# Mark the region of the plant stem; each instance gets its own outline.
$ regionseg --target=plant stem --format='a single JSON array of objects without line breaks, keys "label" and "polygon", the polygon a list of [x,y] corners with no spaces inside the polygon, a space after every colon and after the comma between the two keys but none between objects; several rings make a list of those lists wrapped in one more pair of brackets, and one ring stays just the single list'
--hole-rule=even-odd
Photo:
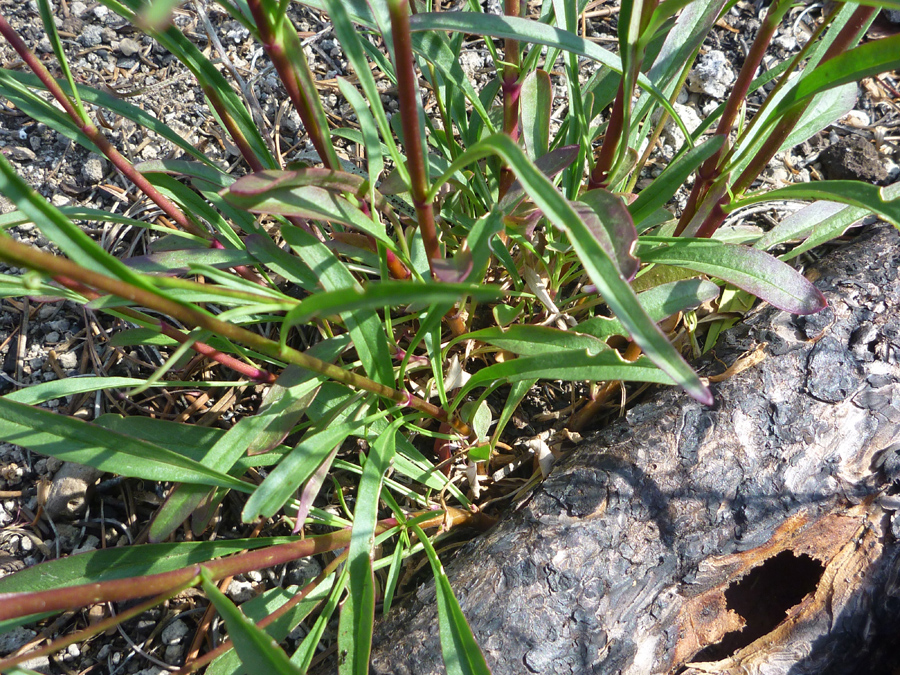
[{"label": "plant stem", "polygon": [[[521,67],[520,45],[518,41],[513,39],[506,39],[504,45],[504,63],[502,75],[503,110],[503,131],[515,141],[518,137],[519,105],[522,84],[519,80]],[[500,173],[498,198],[502,199],[516,178],[505,162]],[[504,0],[504,12],[505,16],[519,17],[521,12],[520,0]]]},{"label": "plant stem", "polygon": [[[762,172],[784,143],[813,100],[809,99],[804,103],[797,106],[782,117],[768,136],[759,151],[755,153],[745,169],[732,186],[731,193],[738,194],[744,192]],[[878,9],[870,6],[859,6],[854,12],[822,57],[821,64],[848,50],[859,40],[861,32],[869,23]],[[726,195],[719,200],[697,231],[696,237],[710,237],[725,220],[726,214],[723,208],[730,198]]]},{"label": "plant stem", "polygon": [[46,253],[15,241],[4,235],[0,237],[0,259],[17,266],[29,268],[54,277],[61,276],[112,295],[123,298],[173,317],[186,324],[200,327],[227,338],[244,344],[264,354],[305,368],[357,389],[365,390],[392,401],[408,406],[440,421],[447,422],[461,435],[468,437],[474,432],[457,415],[449,416],[446,411],[424,400],[407,393],[385,386],[366,377],[298,351],[238,326],[220,320],[196,308],[173,301],[127,283],[86,269],[66,259]]},{"label": "plant stem", "polygon": [[[190,346],[194,351],[215,361],[254,381],[266,384],[272,384],[277,379],[276,375],[240,360],[230,355],[224,353],[200,341],[194,341]],[[141,325],[156,327],[161,333],[182,344],[188,341],[188,337],[171,325],[131,308],[117,308],[117,313],[127,317]],[[54,279],[57,283],[78,293],[91,300],[102,297],[96,291],[70,278],[57,274]]]},{"label": "plant stem", "polygon": [[[287,17],[271,17],[262,0],[248,0],[247,3],[258,28],[262,45],[273,64],[292,102],[300,117],[306,131],[324,165],[329,169],[340,170],[340,163],[327,131],[320,122],[324,115],[318,115],[317,105],[322,106],[311,98],[317,94],[307,61],[293,25]],[[304,71],[299,73],[295,68],[295,64]]]},{"label": "plant stem", "polygon": [[725,137],[725,143],[710,157],[704,162],[700,168],[692,190],[675,232],[675,236],[680,235],[694,216],[698,205],[706,196],[710,187],[720,174],[720,162],[728,153],[730,145],[728,139],[738,114],[745,101],[756,72],[784,15],[792,4],[792,0],[776,0],[769,8],[765,18],[752,44],[727,101],[715,133]]},{"label": "plant stem", "polygon": [[427,175],[419,119],[418,86],[412,49],[408,7],[404,0],[388,0],[393,38],[399,103],[410,182],[411,195],[429,263],[443,258],[437,234],[432,201],[428,197]]},{"label": "plant stem", "polygon": [[81,115],[63,90],[44,65],[11,27],[4,17],[0,13],[0,32],[28,66],[40,80],[83,134],[102,152],[117,169],[131,181],[168,216],[184,230],[205,239],[209,239],[209,234],[189,219],[176,205],[163,195],[124,157],[113,147],[93,122]]}]

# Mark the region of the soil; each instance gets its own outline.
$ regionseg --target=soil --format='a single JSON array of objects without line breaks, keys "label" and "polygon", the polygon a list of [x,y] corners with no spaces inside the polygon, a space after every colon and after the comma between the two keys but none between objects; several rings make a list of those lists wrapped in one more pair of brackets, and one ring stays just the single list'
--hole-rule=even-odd
[{"label": "soil", "polygon": [[[144,524],[161,501],[164,487],[107,477],[94,487],[97,476],[63,476],[59,460],[38,457],[18,447],[0,443],[0,568],[5,575],[41,561],[103,546],[123,546],[140,539]],[[78,82],[115,94],[153,114],[214,160],[237,174],[245,171],[235,148],[220,132],[197,87],[168,53],[96,2],[73,1],[59,4],[57,24]],[[0,309],[0,393],[51,379],[90,374],[149,374],[166,356],[154,348],[126,349],[111,346],[106,338],[119,324],[67,301],[3,299]],[[73,205],[111,210],[149,221],[158,214],[107,163],[41,123],[35,123],[8,102],[0,99],[0,149],[32,186],[58,206]],[[896,180],[900,171],[896,164],[898,109],[889,91],[875,80],[861,90],[857,110],[842,122],[773,162],[762,181],[774,186],[843,171],[868,171],[879,185]],[[264,55],[242,27],[213,4],[187,3],[175,13],[175,22],[191,40],[221,61],[223,69],[237,74],[260,125],[272,139],[273,150],[287,162],[309,157],[312,147]],[[153,673],[182,663],[202,603],[190,594],[111,633],[29,667],[45,672]],[[698,119],[719,101],[743,58],[748,38],[760,26],[756,5],[741,2],[709,38],[702,64],[678,102],[680,112]],[[349,106],[337,96],[336,76],[348,75],[347,64],[333,38],[326,17],[293,4],[291,11],[328,113],[335,120],[353,121]],[[565,432],[560,413],[576,393],[567,385],[547,385],[536,390],[511,425],[514,435],[551,441],[555,448],[570,447],[577,437]],[[203,423],[227,427],[242,413],[254,410],[262,392],[253,386],[195,393],[166,414],[193,415]],[[171,145],[125,121],[109,119],[104,133],[133,162],[176,155]],[[310,559],[289,567],[236,579],[228,593],[237,602],[272,586],[314,577],[321,563]],[[36,3],[0,0],[0,11],[48,65],[54,61],[39,19]],[[144,230],[93,224],[87,230],[109,250],[123,257],[146,254],[152,240]],[[146,413],[139,405],[107,396],[48,401],[48,408],[91,419],[103,412]],[[809,27],[810,14],[798,7],[784,22],[767,68],[796,52]],[[0,636],[0,656],[56,633],[65,633],[91,614]],[[479,89],[493,78],[493,67],[482,42],[473,41],[461,64]],[[615,45],[615,6],[600,7],[601,12],[586,21],[586,34],[608,47]],[[247,536],[251,529],[239,522],[239,504],[226,504],[215,528],[216,536]],[[674,131],[665,133],[659,155],[649,164],[645,180],[659,173],[682,139]],[[14,236],[46,250],[53,247],[33,224],[14,227]],[[17,70],[24,67],[8,45],[1,43],[0,66]],[[50,519],[38,517],[39,491],[51,485]],[[554,78],[558,120],[565,115],[565,87]],[[398,109],[390,83],[379,81],[389,112]],[[338,139],[339,152],[350,161],[357,157],[355,145]],[[511,456],[510,461],[531,469],[531,459]],[[9,213],[13,206],[0,195],[0,212]],[[302,628],[287,640],[292,647],[302,638]],[[81,498],[84,508],[70,509],[72,496]],[[207,34],[207,18],[218,36],[218,43]],[[284,533],[285,524],[272,524],[270,533]],[[848,143],[853,152],[827,151]],[[525,484],[521,469],[515,481]]]}]

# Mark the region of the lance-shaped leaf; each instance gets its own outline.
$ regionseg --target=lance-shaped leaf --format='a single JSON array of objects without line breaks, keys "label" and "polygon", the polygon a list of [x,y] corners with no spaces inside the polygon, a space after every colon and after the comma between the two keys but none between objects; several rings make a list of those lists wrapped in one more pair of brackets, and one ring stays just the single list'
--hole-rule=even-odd
[{"label": "lance-shaped leaf", "polygon": [[[711,281],[695,278],[663,283],[637,295],[642,307],[654,321],[661,321],[677,312],[696,307],[719,296],[720,287]],[[619,320],[614,317],[593,317],[577,325],[574,330],[580,333],[586,333],[602,340],[614,335],[627,336],[627,332]]]},{"label": "lance-shaped leaf", "polygon": [[189,482],[212,486],[227,487],[244,492],[253,492],[253,487],[249,484],[152,443],[133,438],[78,419],[35,408],[0,397],[0,437],[4,440],[65,461],[72,461],[121,475],[158,481]]},{"label": "lance-shaped leaf", "polygon": [[626,361],[614,349],[608,349],[595,354],[582,350],[572,350],[519,358],[490,366],[475,373],[461,389],[453,405],[458,405],[470,391],[479,386],[486,386],[499,381],[509,383],[523,380],[542,379],[569,381],[614,381],[619,380],[672,384],[673,380],[644,356],[632,362]]},{"label": "lance-shaped leaf", "polygon": [[725,140],[723,136],[714,136],[703,143],[682,153],[674,162],[670,163],[648,188],[642,191],[638,196],[628,207],[635,223],[640,224],[657,210],[665,205],[685,183],[687,179],[697,167],[721,147]]},{"label": "lance-shaped leaf", "polygon": [[622,199],[605,190],[598,189],[581,194],[578,201],[572,204],[587,228],[618,268],[621,276],[628,281],[632,281],[640,268],[640,261],[632,254],[637,241],[637,232],[630,214]]},{"label": "lance-shaped leaf", "polygon": [[448,578],[434,548],[422,529],[417,525],[412,525],[426,552],[435,578],[438,610],[439,631],[443,660],[448,675],[490,675],[485,659],[454,594]]},{"label": "lance-shaped leaf", "polygon": [[590,354],[596,354],[609,348],[606,343],[592,336],[545,326],[513,325],[506,328],[492,327],[462,335],[449,343],[447,349],[460,341],[467,340],[477,340],[521,356],[536,356],[570,350],[583,350]]},{"label": "lance-shaped leaf", "polygon": [[372,562],[375,540],[375,526],[384,476],[396,452],[396,433],[405,420],[401,418],[392,422],[384,433],[377,437],[366,460],[359,484],[347,564],[350,569],[349,593],[341,612],[339,627],[339,646],[346,657],[340,665],[339,673],[367,675],[369,671],[369,657],[374,626],[375,592]]},{"label": "lance-shaped leaf", "polygon": [[[579,152],[579,145],[570,145],[554,149],[538,158],[534,163],[537,168],[549,178],[553,178],[568,167],[577,159]],[[520,182],[515,180],[498,206],[501,210],[508,211],[524,197],[524,190]]]},{"label": "lance-shaped leaf", "polygon": [[[386,233],[383,226],[378,226],[358,208],[342,197],[318,185],[306,185],[295,187],[276,185],[270,189],[262,190],[250,190],[236,192],[235,187],[241,182],[240,180],[221,193],[227,202],[254,213],[280,215],[322,220],[339,223],[366,233],[376,238],[392,250],[396,250],[396,245]],[[264,179],[258,174],[253,174],[251,184],[259,187]]]},{"label": "lance-shaped leaf", "polygon": [[550,119],[553,95],[549,74],[542,70],[536,70],[529,73],[522,85],[520,96],[520,103],[522,135],[529,159],[533,161],[546,154],[549,148],[550,132]]},{"label": "lance-shaped leaf", "polygon": [[827,305],[823,294],[797,271],[785,263],[757,249],[705,239],[691,240],[680,238],[648,238],[642,241],[638,252],[644,262],[653,262],[688,268],[721,279],[749,292],[779,308],[795,314],[811,314],[819,311]]},{"label": "lance-shaped leaf", "polygon": [[807,200],[817,200],[822,199],[862,207],[882,217],[900,230],[900,182],[883,188],[858,181],[846,180],[835,180],[793,184],[767,193],[752,195],[731,205],[729,211],[758,202],[782,199]]}]

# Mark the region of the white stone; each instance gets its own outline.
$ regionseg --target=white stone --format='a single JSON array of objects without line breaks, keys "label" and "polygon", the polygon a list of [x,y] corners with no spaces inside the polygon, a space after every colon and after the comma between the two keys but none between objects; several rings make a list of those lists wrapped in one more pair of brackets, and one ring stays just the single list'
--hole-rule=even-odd
[{"label": "white stone", "polygon": [[234,578],[228,588],[227,594],[232,601],[238,604],[240,604],[249,600],[253,597],[253,584],[249,582],[235,579]]},{"label": "white stone", "polygon": [[869,115],[866,112],[858,110],[852,110],[841,119],[840,122],[848,126],[856,128],[862,128],[870,126],[871,122]]},{"label": "white stone", "polygon": [[735,75],[724,53],[719,50],[712,50],[700,57],[688,76],[687,84],[690,90],[694,92],[703,93],[718,99],[724,98],[728,88],[735,80]]},{"label": "white stone", "polygon": [[98,157],[92,156],[87,159],[82,167],[82,175],[89,184],[97,184],[103,179],[106,169],[104,161]]}]

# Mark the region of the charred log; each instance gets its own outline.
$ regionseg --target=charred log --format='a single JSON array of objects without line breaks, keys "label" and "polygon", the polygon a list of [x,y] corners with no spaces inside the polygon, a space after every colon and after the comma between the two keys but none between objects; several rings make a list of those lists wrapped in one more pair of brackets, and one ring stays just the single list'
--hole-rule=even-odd
[{"label": "charred log", "polygon": [[[884,672],[900,662],[895,647],[900,631],[900,519],[895,518],[900,471],[900,279],[900,235],[892,228],[875,226],[809,272],[830,306],[815,317],[796,317],[767,307],[724,335],[713,358],[701,365],[701,373],[712,374],[761,348],[766,357],[751,368],[712,385],[717,404],[707,409],[674,389],[660,393],[566,456],[537,490],[490,531],[466,546],[446,570],[493,673],[817,673]],[[380,623],[371,669],[378,674],[426,674],[442,672],[433,582],[420,588],[412,602]]]}]

